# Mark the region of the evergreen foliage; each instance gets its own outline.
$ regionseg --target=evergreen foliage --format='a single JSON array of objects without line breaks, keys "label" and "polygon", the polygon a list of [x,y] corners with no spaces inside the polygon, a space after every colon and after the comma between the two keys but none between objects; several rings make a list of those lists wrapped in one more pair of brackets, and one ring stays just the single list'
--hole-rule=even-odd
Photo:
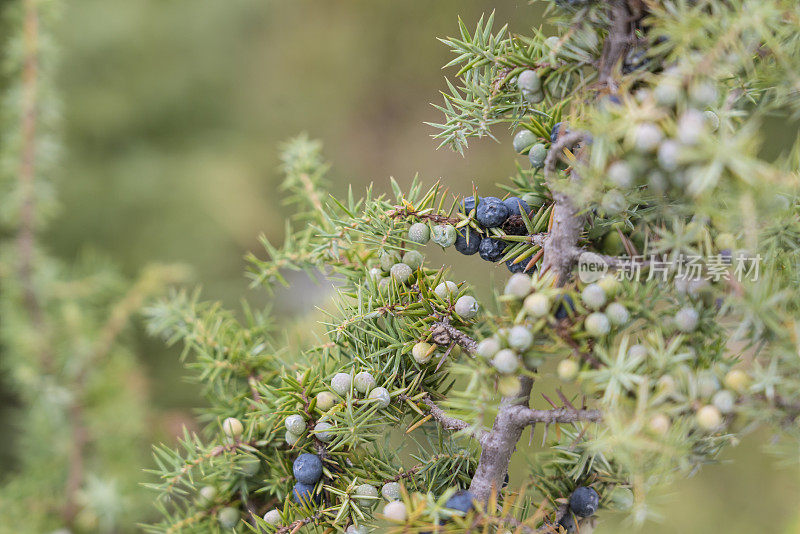
[{"label": "evergreen foliage", "polygon": [[[405,189],[393,180],[391,197],[368,189],[364,196],[329,197],[320,145],[302,135],[283,146],[284,193],[294,213],[281,246],[264,241],[267,258],[249,257],[253,283],[269,289],[287,281],[282,272],[293,269],[334,279],[336,295],[325,309],[326,340],[284,346],[269,312],[244,308],[241,316],[182,291],[148,309],[151,329],[172,343],[183,342],[185,362],[205,388],[208,403],[202,435],[186,433],[178,448],[156,447],[153,489],[164,520],[147,528],[149,532],[357,532],[376,527],[388,532],[584,532],[592,530],[595,511],[622,510],[639,523],[656,516],[650,492],[715,460],[722,449],[757,427],[769,427],[788,458],[796,462],[800,423],[800,361],[797,357],[798,265],[800,222],[797,194],[799,139],[788,140],[786,155],[773,162],[761,159],[762,121],[769,113],[798,114],[799,8],[795,1],[611,0],[554,3],[549,13],[560,33],[549,37],[538,29],[524,37],[493,29],[493,16],[481,19],[473,33],[462,21],[458,37],[442,40],[457,56],[448,66],[458,68],[441,107],[445,120],[433,125],[444,145],[463,152],[470,138],[487,136],[503,125],[533,134],[516,137],[516,152],[536,151],[492,197],[519,197],[518,212],[475,191],[455,196],[438,183],[426,188],[417,178]],[[514,273],[494,304],[472,302],[471,286],[410,255],[429,242],[472,256],[471,239],[502,241],[506,247],[487,258],[531,274]],[[292,466],[302,453],[322,460],[322,477],[298,475]],[[529,470],[507,481],[509,461],[517,447],[528,456]],[[524,430],[541,427],[541,452],[518,445]],[[586,278],[586,265],[608,268],[608,274]],[[550,405],[544,410],[529,406],[540,397]]]}]

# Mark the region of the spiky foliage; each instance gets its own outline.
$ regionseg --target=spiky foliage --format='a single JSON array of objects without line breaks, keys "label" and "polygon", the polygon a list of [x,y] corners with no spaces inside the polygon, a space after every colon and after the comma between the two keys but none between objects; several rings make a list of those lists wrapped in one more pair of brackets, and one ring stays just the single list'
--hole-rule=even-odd
[{"label": "spiky foliage", "polygon": [[[271,288],[288,268],[335,280],[335,294],[322,322],[328,340],[283,346],[268,315],[246,310],[244,319],[183,293],[150,309],[152,330],[185,344],[187,361],[208,392],[207,426],[202,436],[186,435],[178,449],[157,448],[154,484],[165,519],[150,532],[251,532],[344,531],[351,526],[379,526],[389,532],[555,532],[591,529],[592,517],[573,517],[567,502],[577,486],[590,486],[599,494],[600,508],[626,510],[638,523],[652,517],[651,490],[715,460],[723,448],[757,426],[768,425],[796,461],[800,425],[800,362],[797,358],[798,254],[798,139],[789,140],[794,156],[766,162],[756,150],[767,134],[759,126],[765,112],[797,112],[798,5],[787,0],[745,2],[616,0],[556,2],[550,13],[560,35],[519,36],[492,29],[492,16],[481,20],[473,33],[462,22],[459,37],[443,40],[455,53],[456,81],[449,83],[437,136],[458,151],[503,123],[532,132],[528,139],[545,147],[546,157],[532,157],[501,189],[520,198],[530,207],[495,224],[487,222],[481,203],[465,206],[439,184],[424,189],[416,178],[405,191],[393,180],[393,198],[367,191],[365,197],[328,198],[319,144],[301,136],[284,146],[285,189],[296,214],[281,248],[265,242],[267,259],[250,258],[254,281]],[[467,283],[447,285],[447,269],[421,264],[414,252],[426,235],[425,224],[437,243],[450,247],[457,231],[472,238],[505,242],[501,258],[512,269],[533,273],[513,275],[494,306],[486,303],[475,314]],[[294,500],[292,462],[302,451],[319,455],[324,473],[307,500]],[[400,481],[399,500],[382,515],[373,509],[379,498],[358,494],[363,483],[377,487]],[[465,514],[447,503],[458,488],[471,490],[475,508]],[[365,371],[391,395],[387,402],[351,380]],[[505,485],[513,452],[527,456],[530,469]],[[525,429],[543,427],[540,451],[518,443]]]},{"label": "spiky foliage", "polygon": [[179,273],[173,268],[157,267],[146,270],[137,281],[125,280],[109,262],[87,252],[70,266],[48,255],[39,244],[37,237],[54,210],[54,180],[58,158],[57,101],[54,96],[55,45],[51,38],[60,3],[29,0],[4,4],[5,27],[14,29],[4,46],[4,79],[0,148],[0,188],[3,201],[0,252],[0,334],[3,383],[14,405],[5,413],[4,439],[9,465],[0,482],[0,531],[43,533],[67,526],[75,532],[130,532],[145,503],[138,488],[138,468],[146,448],[144,415],[144,381],[131,350],[118,340],[130,319],[148,297],[163,291],[163,286]]}]

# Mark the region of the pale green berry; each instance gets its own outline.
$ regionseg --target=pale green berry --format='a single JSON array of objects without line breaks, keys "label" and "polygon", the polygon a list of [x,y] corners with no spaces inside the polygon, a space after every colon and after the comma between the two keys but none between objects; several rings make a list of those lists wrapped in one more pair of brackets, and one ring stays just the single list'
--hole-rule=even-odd
[{"label": "pale green berry", "polygon": [[518,153],[522,153],[528,149],[532,145],[536,142],[537,136],[530,131],[526,129],[522,129],[514,136],[513,140],[513,144],[514,150]]},{"label": "pale green berry", "polygon": [[660,393],[669,395],[673,393],[677,390],[677,385],[674,378],[669,375],[664,375],[658,379],[657,384],[657,388]]},{"label": "pale green berry", "polygon": [[613,276],[608,275],[603,277],[597,281],[597,285],[601,287],[609,298],[613,297],[620,291],[621,287],[621,283]]},{"label": "pale green berry", "polygon": [[701,429],[708,431],[713,431],[719,428],[722,424],[722,416],[718,408],[712,405],[707,405],[700,408],[697,412],[695,417],[698,425]]},{"label": "pale green berry", "polygon": [[598,284],[593,283],[586,286],[582,291],[581,296],[583,301],[589,309],[597,310],[601,308],[605,305],[607,298],[605,292]]},{"label": "pale green berry", "polygon": [[496,337],[489,337],[479,342],[476,349],[476,354],[481,357],[485,359],[490,359],[501,349],[501,345],[499,341]]},{"label": "pale green berry", "polygon": [[617,486],[613,491],[611,495],[611,500],[615,507],[617,509],[621,511],[628,511],[633,507],[634,501],[634,494],[630,489]]},{"label": "pale green berry", "polygon": [[667,106],[672,106],[676,104],[680,95],[680,86],[678,81],[673,78],[665,79],[658,84],[653,91],[653,95],[655,99],[660,105]]},{"label": "pale green berry", "polygon": [[702,108],[716,103],[718,93],[716,87],[711,82],[700,82],[693,85],[690,90],[690,97],[694,104]]},{"label": "pale green berry", "polygon": [[659,146],[657,156],[660,167],[667,171],[675,171],[679,166],[681,161],[683,150],[680,144],[673,140],[668,139],[662,142]]},{"label": "pale green berry", "polygon": [[736,400],[734,393],[728,390],[722,390],[713,395],[712,404],[719,409],[720,413],[727,414],[733,412],[735,408]]},{"label": "pale green berry", "polygon": [[409,241],[419,244],[425,245],[430,239],[430,230],[427,224],[419,222],[411,225],[408,232],[408,237]]},{"label": "pale green berry", "polygon": [[710,372],[702,372],[697,378],[697,390],[699,395],[705,398],[709,398],[717,392],[720,388],[720,384],[716,376]]},{"label": "pale green berry", "polygon": [[390,272],[391,277],[396,280],[399,284],[403,284],[407,283],[410,279],[413,273],[413,269],[404,263],[397,263],[391,267]]},{"label": "pale green berry", "polygon": [[458,286],[454,282],[450,281],[445,281],[438,284],[434,290],[434,292],[440,299],[447,300],[450,296],[458,293]]},{"label": "pale green berry", "polygon": [[674,319],[675,326],[682,332],[687,333],[693,332],[697,328],[699,321],[699,314],[694,308],[688,307],[684,307],[675,314]]},{"label": "pale green berry", "polygon": [[227,436],[232,438],[236,438],[240,437],[243,433],[244,429],[243,425],[239,419],[231,417],[224,419],[222,424],[222,428],[224,432]]},{"label": "pale green berry", "polygon": [[372,374],[365,371],[363,371],[356,374],[353,382],[355,387],[360,393],[365,394],[369,393],[376,385],[376,381]]},{"label": "pale green berry", "polygon": [[198,494],[197,501],[200,506],[207,506],[211,504],[215,499],[217,495],[217,489],[213,486],[204,486],[199,490]]},{"label": "pale green berry", "polygon": [[610,329],[610,322],[605,314],[601,312],[595,312],[586,317],[585,323],[585,331],[592,336],[597,337],[603,336],[609,333]]},{"label": "pale green berry", "polygon": [[[702,139],[706,125],[706,120],[704,115],[699,111],[695,109],[689,109],[682,114],[678,121],[677,128],[677,136],[680,142],[686,145],[695,145]],[[698,172],[703,173],[702,169]]]},{"label": "pale green berry", "polygon": [[288,416],[284,422],[286,430],[295,434],[300,435],[305,431],[307,427],[306,422],[302,416],[298,414],[294,414],[289,416]]},{"label": "pale green berry", "polygon": [[531,279],[527,274],[517,273],[510,277],[505,287],[504,294],[518,298],[524,298],[531,290]]},{"label": "pale green berry", "polygon": [[346,396],[350,391],[352,380],[350,374],[346,373],[338,373],[331,379],[331,389],[337,393],[341,396]]},{"label": "pale green berry", "polygon": [[536,71],[528,69],[519,74],[517,80],[517,84],[520,89],[532,93],[540,92],[542,87],[541,83],[541,79],[539,75]]},{"label": "pale green berry", "polygon": [[355,496],[359,505],[365,508],[372,508],[378,501],[378,497],[379,493],[377,488],[369,484],[363,484],[355,487]]},{"label": "pale green berry", "polygon": [[610,322],[614,325],[620,326],[625,324],[630,320],[630,315],[626,307],[619,303],[615,302],[608,305],[605,312],[608,317]]},{"label": "pale green berry", "polygon": [[388,293],[390,286],[390,281],[391,279],[387,277],[387,278],[381,278],[378,284],[378,291],[384,294]]},{"label": "pale green berry", "polygon": [[523,307],[527,314],[533,317],[541,317],[545,316],[549,313],[551,304],[550,299],[545,295],[537,293],[530,295],[524,300]]},{"label": "pale green berry", "polygon": [[382,276],[383,272],[380,268],[374,267],[370,269],[369,268],[368,275],[369,277],[374,280],[380,279]]},{"label": "pale green berry", "polygon": [[223,528],[228,529],[234,528],[238,523],[240,518],[240,514],[238,510],[234,508],[230,507],[225,507],[218,511],[217,517],[218,521]]},{"label": "pale green berry", "polygon": [[662,436],[666,434],[669,430],[671,426],[671,422],[669,417],[664,414],[660,413],[652,416],[648,422],[648,429],[653,433],[657,435]]},{"label": "pale green berry", "polygon": [[455,243],[457,235],[455,227],[446,223],[445,225],[437,225],[433,227],[432,234],[432,240],[437,244],[445,248],[451,246]]},{"label": "pale green berry", "polygon": [[730,233],[719,233],[714,240],[716,247],[720,250],[733,250],[736,246],[736,240],[734,235]]},{"label": "pale green berry", "polygon": [[552,50],[556,49],[559,45],[561,39],[557,36],[549,36],[545,41],[545,46],[550,49]]},{"label": "pale green berry", "polygon": [[530,149],[528,154],[529,160],[533,168],[539,169],[543,167],[545,163],[548,153],[547,147],[543,143],[538,143],[533,145]]},{"label": "pale green berry", "polygon": [[710,127],[712,131],[718,131],[720,124],[720,119],[718,115],[712,111],[708,110],[703,112],[705,118],[707,123]]},{"label": "pale green berry", "polygon": [[540,91],[532,92],[533,91],[522,90],[521,92],[526,101],[531,104],[538,104],[544,100],[544,92]]},{"label": "pale green berry", "polygon": [[634,140],[636,148],[642,152],[652,152],[657,149],[663,138],[663,132],[658,126],[652,123],[643,123],[638,125],[634,133]]},{"label": "pale green berry", "polygon": [[521,385],[518,377],[513,375],[504,375],[498,381],[498,391],[502,397],[515,397],[519,395],[521,391]]},{"label": "pale green berry", "polygon": [[524,355],[523,359],[525,367],[532,369],[537,369],[543,365],[544,361],[540,353],[533,352],[529,352]]},{"label": "pale green berry", "polygon": [[620,160],[613,163],[608,167],[607,174],[608,178],[616,187],[625,188],[630,188],[634,182],[634,175],[631,166],[625,161]]},{"label": "pale green berry", "polygon": [[317,439],[323,442],[330,442],[335,436],[331,430],[335,427],[329,423],[325,422],[320,422],[315,425],[314,429],[314,433]]},{"label": "pale green berry", "polygon": [[499,373],[506,374],[510,374],[515,372],[519,366],[519,359],[516,353],[509,349],[499,350],[492,360],[492,364]]},{"label": "pale green berry", "polygon": [[419,252],[415,250],[407,251],[403,256],[403,263],[409,266],[413,270],[417,270],[422,266],[424,259],[423,255]]},{"label": "pale green berry", "polygon": [[346,529],[345,534],[369,534],[369,531],[367,527],[363,525],[358,526],[352,525],[351,525]]},{"label": "pale green berry", "polygon": [[432,357],[434,353],[434,346],[426,342],[418,342],[413,346],[412,351],[412,356],[415,361],[420,364],[424,364],[428,362]]},{"label": "pale green berry", "polygon": [[237,465],[239,471],[247,477],[251,477],[257,473],[261,467],[261,463],[259,459],[254,456],[247,454],[243,454],[245,455],[240,455]]},{"label": "pale green berry", "polygon": [[280,512],[276,509],[271,509],[263,515],[263,519],[267,524],[275,526],[280,525],[282,521]]},{"label": "pale green berry", "polygon": [[388,501],[399,500],[401,497],[401,487],[399,483],[395,482],[390,482],[383,485],[381,489],[381,493],[384,498]]},{"label": "pale green berry", "polygon": [[382,270],[386,272],[390,271],[393,265],[401,261],[399,253],[395,251],[381,251],[379,259]]},{"label": "pale green berry", "polygon": [[523,352],[529,348],[533,341],[533,336],[528,328],[519,325],[511,328],[508,334],[507,341],[510,347],[511,348],[519,352]]},{"label": "pale green berry", "polygon": [[615,215],[624,211],[627,207],[627,202],[623,194],[619,190],[613,189],[606,192],[601,199],[601,208],[609,215]]},{"label": "pale green berry", "polygon": [[748,390],[750,382],[750,378],[745,371],[738,369],[731,369],[726,375],[724,379],[725,386],[739,393],[743,393]]},{"label": "pale green berry", "polygon": [[301,435],[295,434],[289,431],[286,431],[285,437],[285,441],[287,445],[293,446],[294,445],[301,439]]},{"label": "pale green berry", "polygon": [[336,404],[336,400],[335,396],[331,392],[324,391],[317,394],[316,399],[316,407],[324,412],[329,410]]},{"label": "pale green berry", "polygon": [[395,500],[386,504],[383,509],[383,515],[388,519],[395,522],[404,522],[407,517],[407,512],[405,504],[399,500]]},{"label": "pale green berry", "polygon": [[461,317],[465,319],[472,319],[476,317],[480,308],[476,299],[469,295],[464,295],[457,300],[454,308],[456,313]]},{"label": "pale green berry", "polygon": [[387,408],[391,403],[391,397],[387,389],[383,387],[375,387],[369,394],[368,398],[376,400],[376,404],[381,408]]},{"label": "pale green berry", "polygon": [[627,354],[633,360],[643,360],[647,357],[648,351],[647,347],[641,344],[635,344],[629,347]]},{"label": "pale green berry", "polygon": [[575,361],[571,359],[565,359],[558,363],[557,370],[557,374],[560,379],[568,382],[574,380],[577,376],[580,369],[580,365]]}]

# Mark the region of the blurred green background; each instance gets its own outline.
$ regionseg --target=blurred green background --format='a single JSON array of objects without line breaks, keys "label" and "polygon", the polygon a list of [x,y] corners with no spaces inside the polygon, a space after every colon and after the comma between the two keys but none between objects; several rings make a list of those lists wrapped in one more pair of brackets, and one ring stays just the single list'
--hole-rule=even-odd
[{"label": "blurred green background", "polygon": [[[152,260],[189,263],[208,297],[235,305],[244,294],[255,303],[265,303],[268,297],[259,290],[247,291],[243,257],[249,250],[260,254],[259,233],[279,242],[287,213],[279,203],[277,145],[303,130],[325,142],[325,153],[333,165],[334,193],[342,194],[351,183],[357,192],[372,181],[378,190],[387,190],[389,175],[406,184],[417,171],[429,183],[442,176],[453,191],[467,191],[473,181],[485,189],[509,175],[515,164],[510,143],[477,142],[464,158],[437,146],[424,122],[440,119],[430,102],[439,102],[448,50],[435,37],[456,33],[459,14],[472,26],[481,13],[496,9],[496,18],[520,33],[541,24],[541,9],[522,0],[486,3],[473,0],[404,1],[374,0],[323,1],[75,0],[66,3],[60,27],[65,148],[59,193],[63,209],[46,237],[50,248],[67,259],[88,248],[103,252],[132,274]],[[659,506],[667,522],[645,527],[647,532],[799,533],[800,473],[797,465],[781,467],[760,451],[767,436],[757,434],[725,456],[735,464],[709,467],[695,478],[672,487]],[[167,439],[191,418],[191,409],[202,403],[194,386],[185,382],[177,354],[139,332],[138,341],[148,372],[151,398],[159,413],[154,439]],[[306,282],[304,292],[279,292],[273,306],[292,316],[317,304]],[[501,282],[507,273],[467,260],[455,269],[460,277]],[[598,533],[627,531],[611,518],[603,521]],[[501,140],[510,140],[510,132],[498,132]]]}]

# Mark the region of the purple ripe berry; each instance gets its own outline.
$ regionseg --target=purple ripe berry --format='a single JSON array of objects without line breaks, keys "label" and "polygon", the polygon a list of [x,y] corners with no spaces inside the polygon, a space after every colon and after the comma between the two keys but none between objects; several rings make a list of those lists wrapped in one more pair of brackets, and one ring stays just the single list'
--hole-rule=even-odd
[{"label": "purple ripe berry", "polygon": [[483,197],[478,203],[476,211],[476,219],[482,225],[487,228],[493,228],[501,226],[509,217],[509,209],[499,198],[493,197]]},{"label": "purple ripe berry", "polygon": [[531,210],[530,206],[524,201],[518,197],[510,197],[502,202],[508,207],[510,216],[517,215],[521,215],[521,211],[523,211],[527,214],[529,214]]},{"label": "purple ripe berry", "polygon": [[580,517],[589,517],[595,514],[599,505],[599,496],[594,489],[587,487],[579,487],[575,489],[570,497],[569,502],[571,511],[576,515]]},{"label": "purple ripe berry", "polygon": [[499,239],[489,237],[482,239],[479,248],[480,257],[486,261],[495,262],[500,259],[506,246],[506,242]]},{"label": "purple ripe berry", "polygon": [[559,122],[554,125],[551,131],[550,139],[551,143],[555,143],[561,135],[568,133],[565,122]]},{"label": "purple ripe berry", "polygon": [[[469,196],[471,197],[466,197],[462,200],[461,207],[461,211],[466,214],[473,210],[476,204],[475,196]],[[480,198],[479,196],[479,200],[481,200]]]},{"label": "purple ripe berry", "polygon": [[293,488],[293,500],[299,504],[312,502],[318,504],[320,500],[320,495],[314,495],[314,485],[310,485],[299,482]]},{"label": "purple ripe berry", "polygon": [[460,511],[465,514],[474,509],[474,497],[472,493],[466,490],[460,490],[447,500],[445,507],[447,508]]},{"label": "purple ripe berry", "polygon": [[536,270],[536,266],[532,266],[530,269],[526,269],[527,264],[529,263],[529,259],[527,258],[517,263],[514,263],[517,258],[511,258],[505,262],[508,269],[511,273],[524,273],[529,274]]},{"label": "purple ripe berry", "polygon": [[468,227],[457,229],[456,239],[454,245],[455,249],[462,254],[467,255],[473,255],[478,252],[482,238],[480,234]]},{"label": "purple ripe berry", "polygon": [[297,481],[303,484],[312,485],[316,483],[321,478],[323,469],[322,462],[318,456],[310,453],[305,453],[298,456],[293,465],[293,474]]},{"label": "purple ripe berry", "polygon": [[558,304],[555,313],[555,319],[561,320],[567,318],[569,314],[573,312],[575,308],[574,303],[572,299],[569,295],[562,295],[555,300]]}]

